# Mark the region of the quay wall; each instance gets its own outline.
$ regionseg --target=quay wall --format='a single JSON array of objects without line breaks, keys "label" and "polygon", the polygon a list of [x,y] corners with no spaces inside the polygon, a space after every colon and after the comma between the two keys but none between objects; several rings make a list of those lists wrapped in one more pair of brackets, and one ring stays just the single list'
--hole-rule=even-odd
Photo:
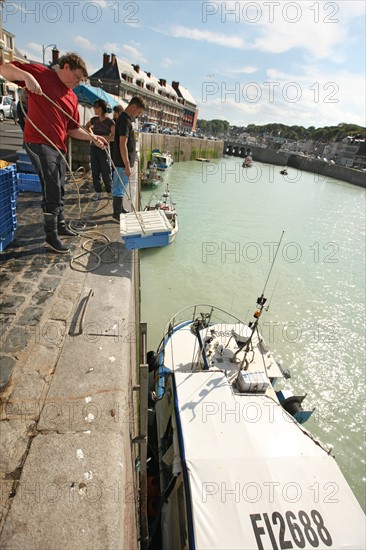
[{"label": "quay wall", "polygon": [[[364,172],[343,166],[329,163],[320,159],[316,159],[294,154],[290,154],[270,148],[265,148],[254,146],[247,144],[235,144],[231,142],[225,142],[224,151],[229,147],[234,147],[239,146],[244,150],[249,147],[251,148],[254,161],[281,166],[286,166],[300,170],[317,174],[326,178],[341,180],[362,187],[366,187],[366,174]],[[245,155],[241,154],[236,156],[242,157]]]},{"label": "quay wall", "polygon": [[146,167],[148,162],[151,158],[151,153],[153,149],[158,149],[162,152],[170,152],[175,162],[183,162],[193,160],[199,158],[216,159],[222,157],[224,146],[224,141],[218,141],[195,138],[147,133],[139,133],[140,156],[141,168],[143,171]]},{"label": "quay wall", "polygon": [[[148,162],[151,158],[152,149],[158,149],[162,152],[170,152],[174,159],[174,162],[181,162],[193,160],[200,158],[216,159],[222,157],[224,146],[224,141],[206,140],[195,138],[146,133],[139,133],[140,166],[141,170],[145,170]],[[74,140],[73,138],[71,147],[72,167],[75,171],[78,167],[82,166],[88,170],[90,162],[90,144],[86,141]]]}]

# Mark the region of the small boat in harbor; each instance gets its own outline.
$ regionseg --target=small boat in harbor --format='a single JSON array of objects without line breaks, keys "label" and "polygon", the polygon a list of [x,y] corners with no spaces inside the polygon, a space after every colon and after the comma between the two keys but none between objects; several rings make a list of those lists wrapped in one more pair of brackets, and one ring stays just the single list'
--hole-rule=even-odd
[{"label": "small boat in harbor", "polygon": [[158,210],[164,213],[172,228],[169,234],[169,244],[174,240],[178,231],[178,215],[176,209],[176,203],[172,201],[172,200],[168,184],[165,190],[160,197],[155,194],[152,195],[148,204],[144,210],[147,211]]},{"label": "small boat in harbor", "polygon": [[158,170],[167,170],[174,162],[173,158],[169,152],[165,152],[163,153],[158,149],[154,149],[152,152],[152,159],[155,163]]},{"label": "small boat in harbor", "polygon": [[142,173],[141,178],[141,185],[146,187],[153,188],[157,188],[163,179],[161,175],[158,174],[158,171],[156,163],[152,160],[149,164],[147,170]]},{"label": "small boat in harbor", "polygon": [[302,408],[303,396],[297,396],[285,387],[289,373],[276,360],[260,331],[259,322],[264,311],[269,310],[264,295],[267,283],[255,307],[252,321],[247,322],[215,306],[203,304],[194,305],[179,312],[168,322],[158,349],[147,354],[149,369],[154,377],[153,388],[150,392],[147,477],[147,505],[150,549],[211,550],[234,549],[239,550],[277,550],[281,548],[364,549],[365,535],[365,516],[329,449],[302,426],[313,412]]}]

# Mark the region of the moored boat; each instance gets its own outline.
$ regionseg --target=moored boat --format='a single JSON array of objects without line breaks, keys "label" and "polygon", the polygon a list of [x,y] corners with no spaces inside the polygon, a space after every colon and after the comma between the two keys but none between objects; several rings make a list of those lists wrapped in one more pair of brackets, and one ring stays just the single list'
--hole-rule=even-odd
[{"label": "moored boat", "polygon": [[149,164],[148,169],[141,174],[141,185],[152,188],[157,188],[161,182],[162,180],[162,176],[158,174],[157,166],[155,162],[151,161]]},{"label": "moored boat", "polygon": [[209,305],[195,305],[181,311],[169,321],[156,354],[149,352],[148,363],[155,376],[154,394],[150,404],[150,451],[148,494],[150,515],[150,548],[177,549],[206,549],[277,550],[281,548],[364,549],[366,517],[331,454],[331,450],[315,438],[302,425],[313,412],[302,408],[303,396],[297,396],[283,387],[289,374],[275,359],[259,330],[259,321],[267,303],[263,293],[258,299],[252,322],[248,323],[217,307]]},{"label": "moored boat", "polygon": [[165,152],[161,153],[159,149],[156,149],[152,151],[152,159],[155,163],[158,170],[165,170],[169,168],[174,162],[173,158],[169,152]]},{"label": "moored boat", "polygon": [[155,194],[152,195],[148,204],[144,210],[147,211],[158,210],[164,213],[170,224],[171,224],[172,228],[169,234],[169,244],[174,240],[176,235],[178,231],[178,215],[176,209],[176,203],[172,201],[171,194],[170,195],[169,185],[167,185],[165,190],[160,197]]}]

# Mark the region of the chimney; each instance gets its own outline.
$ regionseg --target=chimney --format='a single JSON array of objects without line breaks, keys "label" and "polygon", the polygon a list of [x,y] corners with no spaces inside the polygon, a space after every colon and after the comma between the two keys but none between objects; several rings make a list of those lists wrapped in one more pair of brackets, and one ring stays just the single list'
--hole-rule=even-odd
[{"label": "chimney", "polygon": [[150,78],[151,76],[151,72],[146,72],[145,70],[146,75]]},{"label": "chimney", "polygon": [[135,72],[139,73],[140,71],[140,66],[138,65],[131,64],[133,68],[135,71]]},{"label": "chimney", "polygon": [[60,51],[57,48],[53,48],[52,51],[52,64],[54,64],[58,63],[59,59],[59,55]]},{"label": "chimney", "polygon": [[106,67],[110,62],[110,55],[106,53],[104,53],[103,56],[103,67]]},{"label": "chimney", "polygon": [[111,64],[114,65],[115,65],[116,61],[116,56],[113,52],[111,55]]},{"label": "chimney", "polygon": [[179,82],[175,81],[172,81],[172,86],[174,90],[178,92],[179,88]]},{"label": "chimney", "polygon": [[167,86],[166,85],[166,80],[164,79],[159,79],[159,84],[163,87]]}]

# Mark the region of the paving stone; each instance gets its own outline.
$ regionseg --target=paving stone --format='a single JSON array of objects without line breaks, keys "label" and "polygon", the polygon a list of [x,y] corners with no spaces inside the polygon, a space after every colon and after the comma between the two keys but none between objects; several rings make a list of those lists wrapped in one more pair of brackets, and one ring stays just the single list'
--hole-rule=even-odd
[{"label": "paving stone", "polygon": [[17,325],[10,329],[6,336],[2,345],[2,350],[4,353],[15,354],[24,351],[31,340],[33,335],[33,331],[29,330],[26,326],[21,325]]},{"label": "paving stone", "polygon": [[40,274],[43,274],[43,270],[42,268],[38,268],[38,269],[33,268],[32,270],[25,271],[22,276],[23,278],[33,280],[37,280],[40,278]]},{"label": "paving stone", "polygon": [[30,294],[34,288],[32,283],[19,281],[14,284],[12,288],[12,291],[17,294]]},{"label": "paving stone", "polygon": [[65,321],[66,322],[70,315],[73,309],[73,303],[69,301],[58,299],[54,304],[51,310],[49,315],[50,319],[59,320]]},{"label": "paving stone", "polygon": [[53,292],[52,291],[48,291],[40,290],[32,295],[31,301],[33,305],[40,306],[44,304],[53,296]]},{"label": "paving stone", "polygon": [[39,323],[45,311],[43,308],[37,307],[27,307],[23,312],[19,320],[19,324],[33,326]]},{"label": "paving stone", "polygon": [[2,449],[0,456],[0,471],[10,474],[22,465],[28,447],[29,441],[30,428],[34,422],[29,421],[15,420],[9,421],[0,421],[0,434]]},{"label": "paving stone", "polygon": [[35,344],[30,353],[25,364],[21,368],[21,373],[24,374],[39,373],[39,375],[43,377],[49,375],[54,372],[60,352],[60,348],[56,346],[46,346],[39,344]]},{"label": "paving stone", "polygon": [[48,275],[61,275],[61,277],[68,266],[68,262],[66,262],[62,264],[60,263],[56,264],[50,268],[49,269],[47,272]]},{"label": "paving stone", "polygon": [[59,277],[45,277],[39,286],[40,290],[52,291],[56,289],[60,283],[62,279]]},{"label": "paving stone", "polygon": [[62,284],[62,286],[60,287],[58,296],[63,299],[67,300],[68,301],[72,301],[75,305],[82,291],[83,285],[81,284],[76,283],[72,284],[69,284],[65,283],[67,284]]},{"label": "paving stone", "polygon": [[16,362],[14,358],[6,356],[1,356],[0,359],[0,391],[2,391],[8,386],[14,368],[16,364]]},{"label": "paving stone", "polygon": [[44,402],[45,394],[48,388],[48,384],[44,380],[38,373],[33,373],[24,375],[22,375],[16,382],[15,386],[8,400],[6,408],[11,409],[20,413],[22,418],[27,418],[27,420],[38,420]]},{"label": "paving stone", "polygon": [[2,313],[15,314],[17,313],[20,306],[24,303],[25,299],[23,296],[20,296],[8,295],[0,305],[0,312]]},{"label": "paving stone", "polygon": [[4,289],[9,283],[9,282],[13,280],[13,276],[10,276],[6,273],[2,273],[4,274],[0,274],[0,284],[2,289]]}]

